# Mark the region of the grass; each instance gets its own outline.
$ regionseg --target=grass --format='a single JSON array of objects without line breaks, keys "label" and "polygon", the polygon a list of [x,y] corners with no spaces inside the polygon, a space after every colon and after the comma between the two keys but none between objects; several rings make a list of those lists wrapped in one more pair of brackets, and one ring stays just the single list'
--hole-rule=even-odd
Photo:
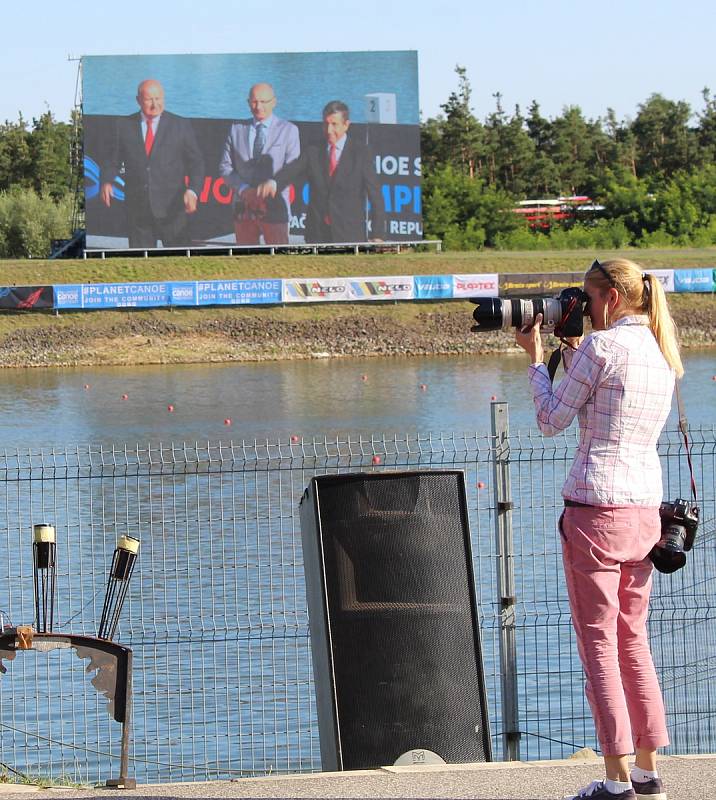
[{"label": "grass", "polygon": [[645,267],[693,267],[716,266],[716,248],[699,249],[636,249],[595,253],[591,251],[485,252],[414,252],[371,254],[280,255],[204,256],[174,256],[143,258],[114,257],[105,259],[93,258],[85,260],[0,260],[0,285],[29,285],[63,283],[246,278],[331,277],[412,274],[489,273],[578,271],[587,269],[596,254],[602,259],[619,256],[631,258]]},{"label": "grass", "polygon": [[[406,302],[323,303],[256,306],[124,310],[0,313],[0,365],[26,365],[176,363],[296,357],[303,346],[307,352],[329,350],[330,341],[320,341],[321,331],[342,331],[351,321],[364,320],[370,329],[391,330],[394,336],[427,337],[426,315],[435,314],[459,321],[454,330],[466,329],[473,306],[467,301],[456,301]],[[716,248],[703,249],[639,250],[592,253],[587,251],[398,253],[252,256],[186,256],[45,261],[0,261],[0,285],[30,285],[59,283],[218,279],[223,278],[341,277],[381,275],[566,272],[583,272],[595,256],[605,259],[619,255],[630,257],[646,268],[716,266]],[[681,325],[685,346],[710,346],[716,342],[713,295],[674,294],[668,300]],[[301,345],[296,338],[316,330],[310,345]],[[238,322],[254,332],[244,335],[235,329]],[[278,329],[285,338],[282,344],[272,339]]]},{"label": "grass", "polygon": [[13,785],[36,786],[43,789],[58,787],[64,788],[83,789],[88,789],[93,788],[88,784],[77,783],[66,777],[52,778],[47,776],[26,774],[14,771],[12,775],[5,771],[0,772],[0,786],[5,785]]}]

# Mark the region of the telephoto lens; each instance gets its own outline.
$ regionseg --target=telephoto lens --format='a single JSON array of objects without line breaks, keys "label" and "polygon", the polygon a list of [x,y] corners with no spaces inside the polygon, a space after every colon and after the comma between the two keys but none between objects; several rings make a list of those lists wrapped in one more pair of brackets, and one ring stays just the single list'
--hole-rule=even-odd
[{"label": "telephoto lens", "polygon": [[476,307],[473,311],[473,318],[476,324],[471,329],[476,332],[500,330],[506,330],[531,326],[539,312],[543,315],[542,329],[554,328],[554,318],[558,319],[562,316],[558,299],[545,299],[541,298],[527,299],[516,298],[512,299],[505,299],[494,297],[489,298],[477,298],[471,301],[475,303]]},{"label": "telephoto lens", "polygon": [[586,312],[587,295],[579,287],[570,287],[564,289],[557,298],[507,298],[491,297],[470,299],[477,306],[473,311],[474,324],[471,329],[475,333],[531,327],[537,315],[542,314],[542,330],[546,333],[553,333],[560,337],[577,337],[583,335],[583,316]]}]

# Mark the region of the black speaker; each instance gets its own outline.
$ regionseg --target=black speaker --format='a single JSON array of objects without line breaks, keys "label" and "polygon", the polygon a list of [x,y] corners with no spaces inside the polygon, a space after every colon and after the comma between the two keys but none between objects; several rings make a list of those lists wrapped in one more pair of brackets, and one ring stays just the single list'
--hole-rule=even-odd
[{"label": "black speaker", "polygon": [[301,500],[300,515],[323,770],[367,769],[389,764],[423,760],[425,752],[436,754],[448,764],[492,760],[463,473],[459,471],[412,471],[318,476],[312,479]]}]

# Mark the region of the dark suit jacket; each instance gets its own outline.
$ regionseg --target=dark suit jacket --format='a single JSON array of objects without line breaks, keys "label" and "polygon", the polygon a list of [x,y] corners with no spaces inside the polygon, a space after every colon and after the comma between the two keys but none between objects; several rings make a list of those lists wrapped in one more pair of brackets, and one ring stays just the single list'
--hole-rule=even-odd
[{"label": "dark suit jacket", "polygon": [[[151,213],[155,219],[169,219],[176,216],[181,226],[186,221],[183,200],[184,191],[189,187],[199,196],[204,178],[204,162],[190,121],[164,110],[158,124],[152,149],[148,158],[145,152],[141,128],[141,116],[140,112],[117,119],[115,139],[110,158],[102,167],[101,182],[111,182],[124,165],[125,197],[130,229],[135,218]],[[189,185],[185,185],[185,176],[189,176]]]},{"label": "dark suit jacket", "polygon": [[[306,223],[306,242],[362,242],[370,238],[385,239],[385,222],[384,203],[374,165],[374,159],[366,146],[347,133],[345,146],[333,176],[329,178],[329,154],[327,144],[309,146],[298,159],[277,172],[276,179],[279,190],[292,183],[307,179],[310,185],[310,198]],[[372,226],[370,233],[366,230],[366,197],[371,203],[370,215]],[[331,218],[330,226],[325,224],[326,217]]]}]

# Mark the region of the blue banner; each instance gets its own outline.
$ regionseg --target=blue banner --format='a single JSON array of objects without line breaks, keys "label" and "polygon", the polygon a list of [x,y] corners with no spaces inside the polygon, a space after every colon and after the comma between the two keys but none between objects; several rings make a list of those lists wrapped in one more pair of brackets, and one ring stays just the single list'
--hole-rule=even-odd
[{"label": "blue banner", "polygon": [[197,305],[231,305],[254,304],[278,304],[282,302],[282,281],[278,279],[258,279],[254,280],[223,280],[201,281],[197,283]]},{"label": "blue banner", "polygon": [[82,308],[89,309],[140,307],[158,307],[170,305],[169,282],[160,282],[132,283],[86,284],[81,286],[81,294]]},{"label": "blue banner", "polygon": [[170,296],[170,304],[173,306],[197,306],[197,282],[192,281],[186,282],[172,282],[169,284]]},{"label": "blue banner", "polygon": [[98,309],[136,307],[160,307],[170,305],[169,282],[148,282],[141,283],[84,284],[80,285],[54,285],[55,309]]},{"label": "blue banner", "polygon": [[77,309],[82,308],[81,297],[81,285],[53,285],[54,309],[61,309],[65,308],[72,309]]},{"label": "blue banner", "polygon": [[452,298],[453,294],[453,275],[422,275],[414,277],[414,298],[419,299],[446,298]]},{"label": "blue banner", "polygon": [[711,293],[716,290],[716,286],[714,280],[714,271],[711,267],[701,269],[682,269],[674,270],[674,287],[676,292],[696,292]]}]

